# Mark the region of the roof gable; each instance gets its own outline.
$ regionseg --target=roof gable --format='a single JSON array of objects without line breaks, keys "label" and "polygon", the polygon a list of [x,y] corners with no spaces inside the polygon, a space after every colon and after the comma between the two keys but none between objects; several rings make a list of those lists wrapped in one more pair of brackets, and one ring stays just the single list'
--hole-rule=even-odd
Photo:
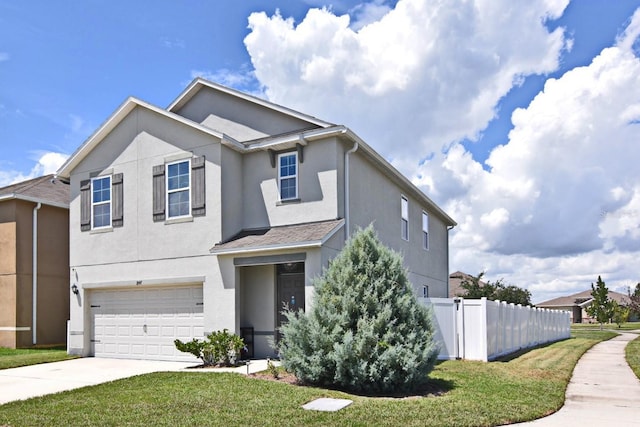
[{"label": "roof gable", "polygon": [[195,78],[185,90],[167,107],[167,111],[178,113],[199,93],[204,90],[209,90],[223,94],[229,95],[242,101],[274,111],[294,119],[306,122],[310,125],[305,128],[318,127],[323,128],[333,126],[333,124],[300,112],[271,102],[257,97],[225,86],[200,78]]},{"label": "roof gable", "polygon": [[75,152],[74,152],[60,168],[57,172],[56,176],[64,179],[69,179],[72,171],[85,158],[137,107],[146,109],[210,135],[222,140],[226,144],[231,146],[235,149],[242,150],[243,146],[222,133],[218,132],[199,124],[135,98],[129,97]]}]

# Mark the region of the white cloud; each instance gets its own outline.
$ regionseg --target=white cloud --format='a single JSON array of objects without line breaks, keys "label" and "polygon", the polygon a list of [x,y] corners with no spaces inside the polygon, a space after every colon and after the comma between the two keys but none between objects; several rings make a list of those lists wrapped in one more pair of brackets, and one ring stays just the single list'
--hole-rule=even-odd
[{"label": "white cloud", "polygon": [[347,124],[385,156],[399,164],[413,157],[417,149],[428,155],[464,138],[475,138],[495,115],[496,103],[525,75],[551,72],[557,68],[559,56],[565,45],[563,29],[559,28],[550,33],[543,24],[544,20],[560,16],[569,1],[531,1],[526,8],[513,6],[513,2],[506,0],[492,2],[400,0],[394,9],[357,31],[352,29],[349,15],[337,16],[327,9],[310,9],[303,21],[295,25],[293,19],[256,13],[249,17],[250,34],[244,39],[257,76],[270,100],[296,108],[333,122]]},{"label": "white cloud", "polygon": [[544,88],[526,108],[516,110],[512,116],[513,127],[507,144],[494,149],[487,161],[490,170],[483,170],[459,144],[445,154],[440,154],[419,169],[420,183],[446,201],[451,180],[457,184],[453,195],[445,204],[445,209],[461,223],[451,239],[454,264],[467,265],[471,272],[496,269],[516,283],[524,284],[543,298],[583,290],[600,275],[613,287],[622,288],[638,281],[640,268],[635,260],[640,256],[640,174],[636,168],[640,152],[640,59],[634,55],[633,46],[640,33],[632,30],[640,21],[640,13],[636,12],[629,27],[612,47],[605,49],[587,66],[573,69],[557,79],[548,80]]},{"label": "white cloud", "polygon": [[587,66],[573,69],[559,78],[547,80],[543,91],[525,108],[518,109],[512,114],[513,129],[506,144],[492,150],[485,170],[459,142],[465,138],[475,139],[494,116],[499,99],[528,75],[549,73],[557,69],[561,54],[572,49],[574,41],[565,37],[562,27],[550,32],[543,22],[560,17],[569,1],[531,1],[525,8],[508,1],[453,1],[447,2],[400,0],[395,8],[358,30],[348,15],[336,16],[329,10],[311,10],[299,24],[278,14],[253,13],[249,19],[250,34],[244,39],[258,78],[270,100],[328,120],[348,125],[416,182],[460,224],[450,233],[451,267],[475,274],[485,270],[489,279],[504,277],[507,282],[530,288],[536,301],[584,290],[601,275],[611,288],[627,286],[640,279],[640,267],[636,261],[640,255],[640,175],[635,164],[640,155],[640,59],[634,53],[640,31],[640,10],[614,45],[604,50]]},{"label": "white cloud", "polygon": [[23,172],[11,170],[0,170],[0,187],[2,187],[19,182],[45,175],[55,173],[61,165],[65,162],[68,157],[66,154],[54,152],[35,152],[36,163],[32,168],[30,172],[25,174]]},{"label": "white cloud", "polygon": [[9,54],[5,52],[0,52],[0,62],[9,60]]}]

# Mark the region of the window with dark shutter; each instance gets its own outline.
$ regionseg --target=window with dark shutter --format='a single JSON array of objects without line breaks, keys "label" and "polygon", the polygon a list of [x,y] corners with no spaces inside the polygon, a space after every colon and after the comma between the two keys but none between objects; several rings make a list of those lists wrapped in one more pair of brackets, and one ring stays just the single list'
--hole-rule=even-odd
[{"label": "window with dark shutter", "polygon": [[153,167],[153,222],[201,216],[206,215],[206,201],[205,156],[197,156],[186,160],[182,160]]},{"label": "window with dark shutter", "polygon": [[153,166],[153,222],[165,221],[165,164]]},{"label": "window with dark shutter", "polygon": [[83,180],[80,184],[81,208],[81,214],[80,219],[81,231],[86,231],[91,230],[91,180]]},{"label": "window with dark shutter", "polygon": [[203,216],[206,214],[205,167],[205,157],[203,156],[191,158],[191,168],[192,174],[191,178],[192,184],[192,216]]},{"label": "window with dark shutter", "polygon": [[112,194],[113,202],[112,223],[112,227],[123,227],[123,173],[114,174],[112,180]]}]

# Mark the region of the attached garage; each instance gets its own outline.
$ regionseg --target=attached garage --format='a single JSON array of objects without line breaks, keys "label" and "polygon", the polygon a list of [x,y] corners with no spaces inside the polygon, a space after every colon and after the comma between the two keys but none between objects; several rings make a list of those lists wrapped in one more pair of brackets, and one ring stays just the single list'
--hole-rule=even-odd
[{"label": "attached garage", "polygon": [[173,342],[177,338],[184,341],[203,337],[203,288],[200,286],[176,287],[93,290],[89,293],[91,325],[91,348],[93,356],[102,357],[177,361],[198,361],[194,356],[177,351]]}]

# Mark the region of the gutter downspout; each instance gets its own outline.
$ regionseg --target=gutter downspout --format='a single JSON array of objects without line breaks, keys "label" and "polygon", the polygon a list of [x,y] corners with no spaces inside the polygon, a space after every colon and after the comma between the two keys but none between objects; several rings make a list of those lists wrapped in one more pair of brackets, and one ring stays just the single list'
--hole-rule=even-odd
[{"label": "gutter downspout", "polygon": [[450,259],[449,252],[449,231],[450,231],[456,226],[447,226],[447,249],[446,253],[447,273],[447,277],[446,281],[447,287],[446,293],[447,291],[447,297],[449,297],[450,285],[450,273],[449,257]]},{"label": "gutter downspout", "polygon": [[39,201],[33,210],[33,228],[32,235],[33,239],[32,248],[32,316],[32,337],[33,345],[37,345],[37,289],[38,291],[37,282],[37,274],[38,270],[37,265],[37,252],[38,246],[37,241],[38,235],[37,231],[38,221],[38,211],[41,207],[41,203]]},{"label": "gutter downspout", "polygon": [[350,186],[349,161],[349,155],[355,152],[359,148],[359,144],[356,140],[353,147],[349,151],[345,152],[345,158],[344,162],[345,166],[345,175],[344,179],[345,185],[344,192],[345,204],[344,208],[345,216],[345,240],[349,239],[350,229],[350,211],[349,207],[350,199],[350,194],[349,190]]}]

